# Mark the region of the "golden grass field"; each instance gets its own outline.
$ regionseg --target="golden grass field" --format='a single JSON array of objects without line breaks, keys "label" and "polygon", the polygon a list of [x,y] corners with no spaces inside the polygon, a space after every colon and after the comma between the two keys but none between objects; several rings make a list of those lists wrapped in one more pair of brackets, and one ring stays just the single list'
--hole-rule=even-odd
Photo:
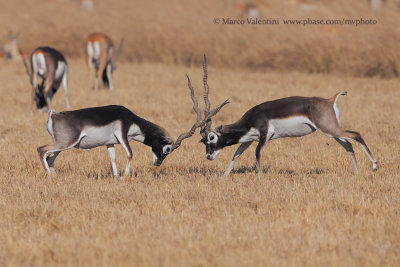
[{"label": "golden grass field", "polygon": [[[47,112],[35,112],[33,116],[29,115],[30,86],[21,62],[0,62],[0,103],[0,146],[0,266],[28,265],[39,266],[59,265],[80,266],[296,266],[398,266],[400,262],[400,215],[399,146],[400,115],[398,79],[384,80],[376,78],[358,78],[321,74],[234,71],[213,67],[213,59],[209,58],[209,81],[212,106],[229,97],[231,101],[214,119],[214,126],[235,121],[250,107],[263,101],[294,95],[329,97],[345,88],[349,95],[339,100],[343,128],[360,131],[379,163],[379,171],[372,172],[370,162],[359,146],[354,145],[361,175],[354,175],[350,160],[345,151],[335,141],[317,133],[307,136],[302,140],[295,138],[278,139],[267,144],[262,154],[263,173],[257,176],[251,169],[254,163],[254,145],[239,158],[233,173],[229,177],[223,176],[236,147],[226,148],[215,161],[206,161],[204,145],[198,143],[199,134],[187,140],[157,168],[151,165],[151,149],[133,141],[131,145],[134,152],[130,176],[119,183],[113,179],[108,154],[104,146],[89,151],[73,149],[61,153],[55,164],[58,175],[51,178],[47,177],[36,152],[36,147],[52,142],[46,128]],[[190,74],[199,99],[202,91],[202,70],[200,66],[192,68],[159,64],[120,64],[114,76],[116,90],[93,92],[88,82],[83,60],[69,60],[70,71],[69,82],[70,101],[73,109],[108,104],[122,104],[141,116],[166,128],[174,138],[191,127],[195,118],[184,73]],[[61,91],[54,96],[53,107],[59,111],[66,107]],[[125,152],[117,145],[117,165],[122,170],[125,165]]]},{"label": "golden grass field", "polygon": [[[400,0],[385,0],[385,6],[377,13],[369,8],[368,0],[222,0],[184,0],[155,0],[151,1],[143,0],[128,1],[122,0],[93,0],[94,6],[92,10],[82,8],[82,0],[37,0],[33,1],[19,0],[8,1],[0,0],[0,41],[4,39],[8,31],[21,31],[20,45],[23,50],[29,53],[39,46],[47,45],[57,48],[69,58],[80,58],[84,56],[83,41],[89,33],[96,31],[106,32],[118,45],[120,38],[125,37],[125,43],[121,56],[121,61],[162,63],[195,66],[202,63],[201,54],[206,53],[213,61],[215,66],[241,70],[242,68],[285,71],[292,70],[311,73],[338,73],[360,77],[398,77],[400,73],[400,51],[398,47],[400,40]],[[261,2],[259,8],[261,18],[280,19],[280,25],[213,25],[213,18],[224,18],[241,19],[241,12],[236,9],[236,5],[248,2]],[[298,26],[283,25],[283,19],[377,19],[377,25],[320,25]],[[301,8],[305,4],[316,8],[310,12]]]}]

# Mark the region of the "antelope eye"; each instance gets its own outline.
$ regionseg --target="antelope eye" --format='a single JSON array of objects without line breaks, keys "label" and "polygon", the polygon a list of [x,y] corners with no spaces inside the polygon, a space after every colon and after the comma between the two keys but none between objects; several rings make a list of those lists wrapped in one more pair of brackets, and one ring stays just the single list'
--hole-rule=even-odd
[{"label": "antelope eye", "polygon": [[171,151],[171,145],[166,145],[168,146],[164,146],[163,149],[163,153],[165,154],[169,154]]},{"label": "antelope eye", "polygon": [[215,136],[214,138],[214,135],[211,135],[210,137],[210,141],[214,140]]}]

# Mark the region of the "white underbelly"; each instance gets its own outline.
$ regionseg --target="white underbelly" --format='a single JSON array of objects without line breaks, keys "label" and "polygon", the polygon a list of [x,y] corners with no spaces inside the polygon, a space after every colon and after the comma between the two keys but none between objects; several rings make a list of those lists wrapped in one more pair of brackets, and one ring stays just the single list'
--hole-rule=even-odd
[{"label": "white underbelly", "polygon": [[117,138],[116,139],[116,134],[121,131],[120,128],[120,122],[115,122],[110,124],[106,126],[100,127],[85,127],[82,131],[80,141],[76,146],[76,148],[84,149],[88,149],[100,146],[107,145],[118,144],[119,142]]},{"label": "white underbelly", "polygon": [[311,121],[307,117],[301,116],[297,116],[288,118],[280,119],[273,119],[269,121],[268,136],[271,140],[274,139],[284,137],[298,137],[307,135],[315,131],[315,127]]}]

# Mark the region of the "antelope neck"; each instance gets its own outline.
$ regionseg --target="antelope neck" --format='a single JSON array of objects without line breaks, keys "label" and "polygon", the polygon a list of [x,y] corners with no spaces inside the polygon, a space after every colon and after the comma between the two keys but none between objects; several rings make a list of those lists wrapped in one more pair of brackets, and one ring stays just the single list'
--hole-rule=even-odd
[{"label": "antelope neck", "polygon": [[239,143],[239,140],[251,129],[243,125],[242,125],[238,123],[233,123],[235,124],[226,125],[222,127],[221,131],[220,131],[224,146],[230,146]]}]

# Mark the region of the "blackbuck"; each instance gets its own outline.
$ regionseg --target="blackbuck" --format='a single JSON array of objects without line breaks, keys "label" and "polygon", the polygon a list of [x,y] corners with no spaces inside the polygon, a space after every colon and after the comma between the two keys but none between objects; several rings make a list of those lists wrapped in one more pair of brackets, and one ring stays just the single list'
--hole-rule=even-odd
[{"label": "blackbuck", "polygon": [[89,79],[91,82],[91,73],[94,64],[95,70],[95,79],[94,90],[97,91],[99,87],[99,77],[101,78],[100,83],[102,88],[108,88],[112,91],[114,88],[112,82],[112,74],[116,68],[116,62],[119,56],[123,44],[123,40],[122,38],[113,59],[113,43],[111,39],[106,35],[102,33],[92,33],[87,37],[86,44],[86,53],[87,63],[89,74]]},{"label": "blackbuck", "polygon": [[[65,57],[58,51],[50,47],[38,47],[32,53],[30,58],[31,68],[30,70],[24,57],[23,61],[32,86],[31,103],[30,113],[32,114],[34,107],[34,102],[36,102],[36,107],[39,109],[46,107],[51,110],[51,101],[60,86],[62,81],[64,90],[64,96],[67,109],[70,108],[67,91],[68,92],[67,84],[68,66]],[[41,83],[38,83],[38,76],[42,79]]]},{"label": "blackbuck", "polygon": [[255,19],[260,17],[260,10],[261,6],[268,6],[268,4],[266,3],[264,3],[260,0],[253,0],[251,1],[250,1],[239,3],[236,6],[236,11],[237,9],[240,13],[240,16],[244,18],[251,18]]},{"label": "blackbuck", "polygon": [[[202,137],[201,141],[206,145],[206,158],[209,160],[214,160],[224,147],[230,146],[240,143],[225,174],[229,175],[233,168],[235,163],[242,153],[254,142],[258,142],[255,153],[256,159],[256,172],[260,172],[260,163],[261,151],[267,141],[283,137],[301,137],[312,133],[317,130],[323,134],[335,139],[349,153],[354,169],[355,173],[358,173],[357,165],[352,145],[349,141],[352,140],[360,144],[362,148],[372,163],[372,169],[377,171],[377,161],[372,154],[361,136],[358,132],[340,129],[340,117],[337,103],[339,96],[348,94],[344,91],[335,94],[331,99],[326,99],[318,97],[306,97],[296,96],[284,98],[262,103],[250,109],[236,122],[232,124],[219,126],[211,131],[211,119],[207,120],[206,124],[203,125],[200,132]],[[207,73],[206,62],[204,59],[204,77],[203,81],[205,89],[204,98],[206,106],[204,113],[207,117],[210,107],[210,102],[208,98],[209,88],[207,82]]]},{"label": "blackbuck", "polygon": [[[88,108],[73,111],[57,112],[50,110],[47,123],[47,130],[54,140],[53,144],[43,146],[38,148],[39,157],[45,169],[50,174],[55,173],[54,166],[54,161],[60,152],[71,148],[88,149],[100,146],[107,146],[108,152],[111,159],[112,172],[115,177],[119,177],[115,161],[115,144],[121,144],[127,155],[127,161],[123,177],[128,176],[130,169],[130,164],[132,157],[132,151],[128,142],[134,140],[151,147],[153,158],[152,163],[156,166],[160,166],[166,157],[180,146],[183,140],[193,135],[196,129],[202,126],[205,122],[218,113],[225,102],[211,112],[202,120],[201,114],[197,116],[197,119],[189,131],[182,134],[173,142],[166,130],[159,126],[138,116],[123,106],[107,106]],[[198,110],[197,103],[189,81],[189,87],[194,105],[194,111]]]},{"label": "blackbuck", "polygon": [[1,48],[0,53],[0,57],[1,57],[7,60],[11,59],[12,60],[21,60],[23,56],[23,53],[18,44],[18,39],[20,32],[18,32],[14,34],[10,31],[7,36],[6,40]]}]

